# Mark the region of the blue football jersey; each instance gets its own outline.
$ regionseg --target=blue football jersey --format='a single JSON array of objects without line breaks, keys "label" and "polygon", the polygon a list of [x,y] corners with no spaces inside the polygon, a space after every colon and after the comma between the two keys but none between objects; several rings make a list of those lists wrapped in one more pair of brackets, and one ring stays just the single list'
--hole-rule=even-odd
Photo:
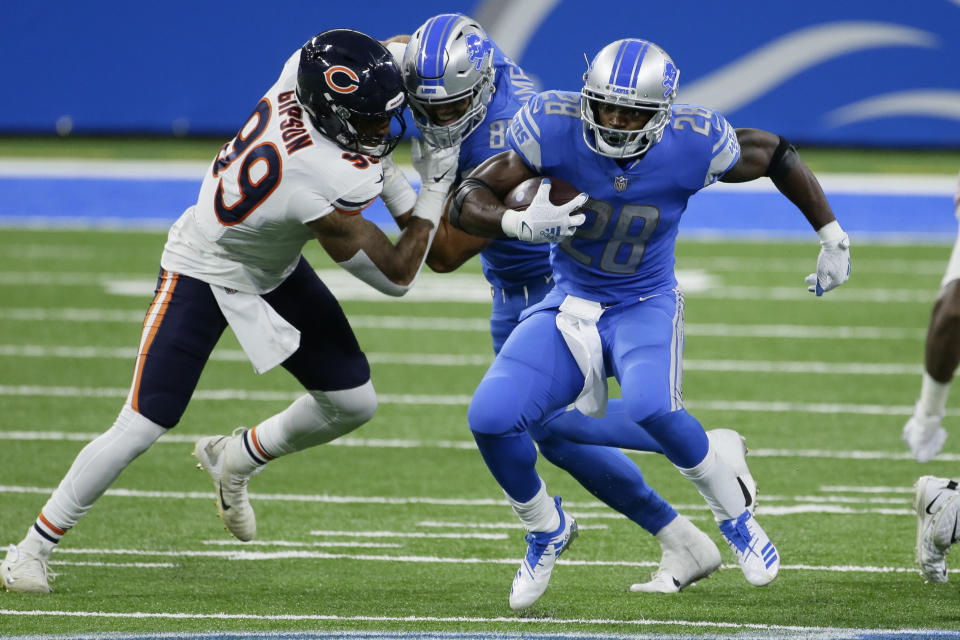
[{"label": "blue football jersey", "polygon": [[[518,66],[494,45],[495,90],[484,120],[461,144],[458,169],[458,182],[485,160],[508,149],[507,134],[512,117],[530,97],[537,93],[534,85]],[[552,271],[549,261],[549,245],[525,243],[518,240],[500,239],[489,244],[480,254],[483,272],[487,280],[496,287],[509,288],[520,286],[536,278],[542,279]]]},{"label": "blue football jersey", "polygon": [[591,197],[587,205],[587,219],[574,236],[552,246],[551,257],[557,285],[563,292],[605,302],[643,297],[676,287],[674,250],[679,221],[691,195],[717,180],[738,161],[740,150],[735,131],[722,115],[706,107],[676,104],[661,139],[642,158],[620,162],[592,151],[583,140],[579,93],[550,91],[536,95],[513,118],[508,135],[508,143],[537,174],[564,179]]}]

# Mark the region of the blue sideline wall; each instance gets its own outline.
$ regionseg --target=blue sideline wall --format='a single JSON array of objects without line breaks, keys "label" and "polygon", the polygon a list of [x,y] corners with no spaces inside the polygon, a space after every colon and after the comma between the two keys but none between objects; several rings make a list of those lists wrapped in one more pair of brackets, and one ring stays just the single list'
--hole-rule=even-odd
[{"label": "blue sideline wall", "polygon": [[809,0],[799,3],[741,0],[731,3],[574,0],[483,0],[464,2],[358,0],[347,2],[289,0],[271,3],[237,0],[228,3],[178,0],[150,3],[47,0],[43,3],[9,2],[4,9],[0,32],[4,100],[0,100],[0,134],[32,133],[198,135],[232,136],[263,92],[274,81],[288,55],[316,32],[335,27],[354,27],[379,38],[409,32],[434,13],[457,10],[477,17],[498,43],[524,67],[542,88],[578,89],[585,59],[610,41],[627,36],[648,38],[666,48],[680,68],[680,99],[720,109],[734,125],[766,128],[801,143],[851,146],[960,147],[960,0],[883,1],[871,0]]}]

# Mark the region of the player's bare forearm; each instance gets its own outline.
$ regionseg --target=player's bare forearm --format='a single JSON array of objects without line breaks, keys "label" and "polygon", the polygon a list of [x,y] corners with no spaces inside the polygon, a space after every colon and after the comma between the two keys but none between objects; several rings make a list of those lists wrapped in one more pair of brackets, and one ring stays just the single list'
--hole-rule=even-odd
[{"label": "player's bare forearm", "polygon": [[745,182],[769,175],[778,190],[800,209],[812,227],[817,230],[836,219],[818,180],[796,151],[791,148],[777,153],[780,136],[760,129],[737,129],[736,131],[741,150],[739,161],[720,180],[724,182]]},{"label": "player's bare forearm", "polygon": [[499,238],[506,237],[501,226],[501,220],[506,207],[503,200],[511,190],[522,182],[536,175],[514,151],[506,151],[490,158],[476,168],[461,185],[458,190],[469,188],[469,179],[473,178],[483,183],[484,188],[473,188],[462,198],[458,220],[459,228],[472,235],[490,238]]},{"label": "player's bare forearm", "polygon": [[423,260],[433,223],[421,218],[411,216],[395,245],[375,224],[358,215],[349,216],[334,212],[308,224],[328,254],[338,263],[346,262],[362,251],[387,279],[398,285],[408,285],[418,272]]},{"label": "player's bare forearm", "polygon": [[490,243],[491,239],[478,237],[452,227],[448,219],[445,215],[441,220],[433,243],[427,256],[427,264],[434,272],[443,273],[454,271],[472,257],[478,254]]},{"label": "player's bare forearm", "polygon": [[[450,224],[448,217],[444,215],[441,219],[435,236],[426,259],[427,266],[432,270],[438,273],[446,273],[454,271],[471,258],[479,253],[490,243],[491,239],[478,237],[457,229]],[[412,217],[412,210],[394,218],[400,229],[405,229]]]}]

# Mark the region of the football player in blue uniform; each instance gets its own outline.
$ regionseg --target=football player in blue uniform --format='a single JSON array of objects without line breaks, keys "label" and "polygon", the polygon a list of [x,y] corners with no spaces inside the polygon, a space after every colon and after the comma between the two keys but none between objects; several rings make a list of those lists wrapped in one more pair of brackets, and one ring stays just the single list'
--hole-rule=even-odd
[{"label": "football player in blue uniform", "polygon": [[[536,92],[530,79],[489,39],[478,22],[459,14],[442,14],[427,20],[411,37],[395,36],[387,45],[399,60],[410,97],[412,114],[426,144],[447,149],[459,144],[458,181],[484,161],[507,149],[507,131],[512,117]],[[605,418],[589,418],[578,411],[559,411],[544,423],[525,426],[546,458],[575,477],[589,491],[657,537],[663,549],[662,563],[649,582],[632,585],[631,591],[675,592],[718,568],[721,558],[715,544],[686,518],[677,514],[645,481],[638,467],[617,447],[660,452],[659,444],[627,418],[618,399],[611,401]],[[524,242],[515,238],[480,238],[452,228],[444,218],[426,263],[437,272],[452,271],[479,253],[484,275],[492,286],[493,302],[490,324],[494,351],[498,353],[525,309],[539,302],[554,287],[549,244]],[[745,465],[743,439],[730,429],[710,432],[738,468],[753,502],[754,484]],[[510,601],[517,609],[530,605],[518,596]],[[385,199],[391,204],[392,181],[385,189]],[[390,208],[399,212],[409,209],[402,202]]]},{"label": "football player in blue uniform", "polygon": [[[507,138],[510,149],[484,163],[458,186],[449,215],[452,224],[472,234],[490,237],[526,237],[550,243],[555,286],[540,303],[527,310],[517,328],[511,333],[473,396],[467,417],[486,464],[532,533],[528,551],[511,589],[531,601],[542,595],[556,559],[576,530],[574,521],[546,492],[535,468],[536,451],[522,431],[572,402],[592,410],[605,404],[606,376],[613,375],[621,385],[624,412],[656,439],[667,458],[695,485],[712,510],[720,530],[751,585],[764,586],[776,578],[781,563],[777,549],[752,515],[735,473],[698,421],[685,410],[681,393],[684,301],[674,274],[674,249],[679,220],[691,195],[716,181],[741,182],[767,176],[803,213],[822,241],[816,272],[805,279],[817,296],[843,283],[850,276],[849,241],[834,216],[818,181],[786,139],[757,129],[734,130],[721,114],[702,106],[674,104],[679,71],[668,55],[654,43],[626,38],[604,47],[589,64],[581,92],[546,91],[533,98],[513,117]],[[503,199],[517,185],[534,176],[552,176],[574,184],[585,193],[562,207],[549,203],[547,179],[523,215],[504,206]],[[570,205],[580,205],[586,197],[586,223],[571,213]]]}]

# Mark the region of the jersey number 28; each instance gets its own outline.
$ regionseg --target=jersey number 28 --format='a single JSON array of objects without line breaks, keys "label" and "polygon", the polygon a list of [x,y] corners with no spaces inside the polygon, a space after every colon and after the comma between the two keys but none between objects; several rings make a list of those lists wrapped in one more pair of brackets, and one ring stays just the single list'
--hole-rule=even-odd
[{"label": "jersey number 28", "polygon": [[[585,266],[598,268],[608,273],[629,275],[636,272],[644,256],[647,242],[657,228],[660,218],[660,210],[655,206],[636,204],[626,204],[621,207],[615,226],[598,260],[573,246],[574,240],[583,239],[592,241],[600,239],[605,236],[614,216],[614,208],[612,204],[590,198],[581,211],[595,213],[595,218],[591,225],[578,228],[574,236],[566,238],[558,244],[561,249]],[[634,231],[639,224],[639,231]]]}]

